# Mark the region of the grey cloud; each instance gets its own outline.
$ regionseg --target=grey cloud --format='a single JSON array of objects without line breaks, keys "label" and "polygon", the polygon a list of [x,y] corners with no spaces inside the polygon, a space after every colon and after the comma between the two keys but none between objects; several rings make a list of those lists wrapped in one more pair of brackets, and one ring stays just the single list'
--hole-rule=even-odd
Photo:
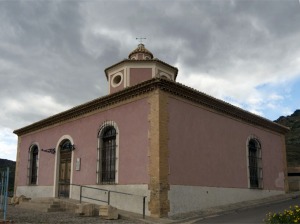
[{"label": "grey cloud", "polygon": [[[266,93],[255,92],[255,87],[277,79],[283,80],[291,75],[300,73],[300,68],[294,60],[300,57],[299,41],[300,37],[300,5],[298,0],[266,0],[262,1],[234,0],[192,0],[188,1],[174,0],[155,1],[141,0],[95,1],[91,0],[79,1],[59,1],[22,0],[18,1],[0,1],[0,117],[1,131],[18,128],[63,110],[107,94],[107,83],[104,73],[104,69],[128,56],[138,43],[135,38],[140,36],[147,37],[146,46],[156,57],[170,64],[179,66],[179,79],[188,81],[194,87],[200,86],[201,90],[212,89],[217,95],[255,111],[262,111],[261,106],[249,103],[248,93],[252,94],[250,99],[260,103],[264,96],[267,102],[273,103],[265,97]],[[6,142],[6,136],[0,142]],[[250,87],[244,91],[245,86]]]},{"label": "grey cloud", "polygon": [[[70,107],[90,100],[107,93],[107,83],[103,70],[107,67],[128,56],[129,52],[134,49],[137,43],[134,37],[143,36],[147,37],[146,47],[153,52],[154,56],[172,65],[179,64],[185,68],[179,68],[179,75],[187,76],[191,73],[210,73],[215,76],[232,78],[239,63],[254,66],[276,65],[283,61],[283,63],[298,54],[299,50],[296,43],[290,43],[286,44],[289,39],[293,40],[300,35],[299,1],[197,1],[130,1],[0,1],[0,28],[6,32],[0,32],[0,100],[9,97],[20,99],[23,92],[31,92],[43,96],[51,95],[57,103]],[[27,121],[32,115],[32,120],[41,116],[25,111],[18,114]],[[185,70],[186,74],[181,74],[181,70]]]},{"label": "grey cloud", "polygon": [[[106,21],[100,25],[102,27],[106,27],[114,31],[126,29],[134,35],[142,33],[149,38],[145,43],[150,43],[151,49],[159,57],[173,65],[179,61],[194,72],[216,70],[216,75],[221,75],[223,70],[229,70],[236,65],[237,60],[249,61],[273,60],[276,64],[280,59],[280,55],[285,52],[278,52],[271,43],[277,44],[277,38],[284,39],[300,33],[298,24],[300,20],[298,11],[299,3],[295,1],[243,1],[155,1],[155,4],[149,4],[149,1],[143,1],[131,6],[136,1],[119,1],[117,2],[108,2],[102,7],[95,3],[92,4],[89,2],[84,6],[88,8],[95,21]],[[293,51],[293,46],[287,50]],[[122,37],[118,40],[122,43]]]},{"label": "grey cloud", "polygon": [[[16,53],[11,49],[6,49],[0,48],[2,61],[11,61],[14,63],[12,68],[6,71],[1,71],[1,76],[6,76],[6,81],[1,82],[1,85],[6,86],[13,83],[14,91],[18,91],[22,92],[24,89],[43,94],[52,94],[63,102],[71,104],[81,102],[80,98],[91,98],[91,92],[81,90],[88,89],[93,82],[88,83],[88,70],[93,73],[90,78],[95,78],[95,74],[94,70],[99,69],[96,60],[88,55],[82,45],[80,29],[82,26],[82,20],[76,3],[65,1],[60,2],[40,1],[33,2],[19,1],[8,2],[1,8],[5,18],[6,25],[12,30],[12,36],[1,35],[2,42],[7,42],[21,51]],[[75,98],[66,97],[66,93],[71,93]],[[79,82],[74,82],[75,79]]]}]

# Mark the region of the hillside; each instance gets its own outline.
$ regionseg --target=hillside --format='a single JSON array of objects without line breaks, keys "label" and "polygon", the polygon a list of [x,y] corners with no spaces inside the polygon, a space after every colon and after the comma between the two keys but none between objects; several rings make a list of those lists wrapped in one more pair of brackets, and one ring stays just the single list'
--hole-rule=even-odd
[{"label": "hillside", "polygon": [[286,138],[287,158],[287,162],[289,167],[292,166],[300,166],[300,111],[298,108],[292,115],[284,117],[283,115],[274,121],[285,126],[289,127],[291,130],[286,134]]},{"label": "hillside", "polygon": [[10,192],[13,191],[14,187],[15,169],[16,163],[15,161],[12,161],[4,159],[0,159],[0,171],[6,171],[6,169],[8,166],[10,170],[9,177],[9,190]]}]

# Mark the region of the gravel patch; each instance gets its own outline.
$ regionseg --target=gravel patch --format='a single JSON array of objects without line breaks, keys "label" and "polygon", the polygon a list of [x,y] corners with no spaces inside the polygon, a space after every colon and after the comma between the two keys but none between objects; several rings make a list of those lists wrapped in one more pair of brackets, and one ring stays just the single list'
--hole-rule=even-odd
[{"label": "gravel patch", "polygon": [[[117,220],[106,220],[98,216],[92,217],[85,217],[79,216],[73,213],[67,212],[51,212],[47,213],[28,209],[20,208],[16,206],[12,205],[8,205],[7,215],[6,216],[6,220],[11,220],[15,223],[34,223],[38,224],[43,223],[72,223],[76,224],[88,223],[94,224],[92,223],[140,223],[140,221],[123,217]],[[3,212],[0,212],[0,220],[3,219]]]}]

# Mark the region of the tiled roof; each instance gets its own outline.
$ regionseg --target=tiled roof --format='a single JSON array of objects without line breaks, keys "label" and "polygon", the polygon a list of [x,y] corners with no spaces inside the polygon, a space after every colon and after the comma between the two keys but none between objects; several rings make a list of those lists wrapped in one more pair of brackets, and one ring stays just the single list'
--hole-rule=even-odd
[{"label": "tiled roof", "polygon": [[133,54],[140,53],[149,54],[151,58],[153,58],[153,54],[147,49],[145,48],[144,44],[139,44],[137,48],[130,53],[128,57],[130,59]]},{"label": "tiled roof", "polygon": [[286,134],[289,130],[287,127],[280,125],[262,117],[249,112],[223,101],[215,98],[191,88],[175,82],[164,79],[154,78],[112,94],[99,98],[50,117],[27,126],[14,131],[18,136],[22,135],[53,125],[66,121],[109,106],[128,99],[133,98],[138,95],[142,95],[149,92],[159,89],[168,93],[185,99],[227,115],[244,121],[251,124],[256,125],[279,133]]}]

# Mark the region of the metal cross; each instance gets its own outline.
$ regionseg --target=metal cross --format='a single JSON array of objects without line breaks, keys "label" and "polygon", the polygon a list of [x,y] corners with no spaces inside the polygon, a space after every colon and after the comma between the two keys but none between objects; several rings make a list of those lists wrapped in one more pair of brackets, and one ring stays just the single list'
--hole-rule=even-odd
[{"label": "metal cross", "polygon": [[137,37],[136,40],[139,40],[140,43],[144,42],[142,41],[147,39],[144,37]]}]

